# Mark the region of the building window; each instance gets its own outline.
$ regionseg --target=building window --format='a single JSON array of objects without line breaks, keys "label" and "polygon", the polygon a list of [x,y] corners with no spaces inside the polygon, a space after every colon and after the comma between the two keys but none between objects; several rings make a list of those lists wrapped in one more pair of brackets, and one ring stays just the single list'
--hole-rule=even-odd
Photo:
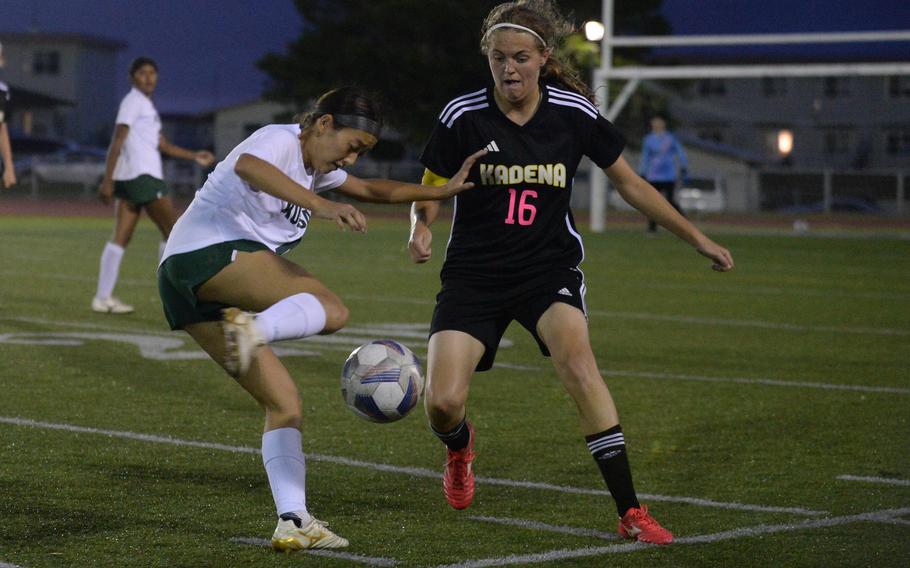
[{"label": "building window", "polygon": [[698,91],[700,95],[704,97],[717,96],[722,96],[726,94],[726,86],[724,80],[711,78],[713,79],[704,79],[698,82]]},{"label": "building window", "polygon": [[910,76],[892,76],[887,78],[887,89],[888,93],[891,98],[910,98]]},{"label": "building window", "polygon": [[712,123],[695,124],[694,129],[696,134],[699,139],[716,143],[723,143],[724,139],[724,132],[726,125],[722,123]]},{"label": "building window", "polygon": [[829,98],[836,98],[846,96],[850,94],[849,83],[849,77],[825,77],[823,81],[823,91],[825,96]]},{"label": "building window", "polygon": [[33,74],[38,75],[58,75],[60,70],[60,56],[58,51],[36,51],[33,57]]},{"label": "building window", "polygon": [[886,151],[889,155],[896,156],[910,156],[910,127],[891,130],[886,132]]},{"label": "building window", "polygon": [[849,153],[851,141],[851,131],[844,129],[831,129],[824,132],[823,143],[823,150],[826,155],[840,155]]},{"label": "building window", "polygon": [[782,77],[764,77],[761,81],[761,86],[762,92],[765,97],[773,97],[785,95],[787,91],[787,85],[786,78]]}]

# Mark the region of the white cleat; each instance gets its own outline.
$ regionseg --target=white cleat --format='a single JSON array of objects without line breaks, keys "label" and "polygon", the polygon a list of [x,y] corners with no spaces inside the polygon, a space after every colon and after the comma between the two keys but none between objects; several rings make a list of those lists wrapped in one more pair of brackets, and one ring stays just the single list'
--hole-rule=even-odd
[{"label": "white cleat", "polygon": [[337,535],[327,528],[327,524],[313,517],[305,526],[300,527],[297,523],[301,522],[298,516],[284,514],[279,520],[271,541],[272,547],[277,551],[290,552],[296,550],[340,548],[349,546],[349,541]]},{"label": "white cleat", "polygon": [[223,364],[228,373],[235,377],[240,377],[246,374],[260,347],[265,343],[254,322],[254,315],[236,308],[223,309],[221,325],[225,341],[225,351]]},{"label": "white cleat", "polygon": [[134,310],[133,306],[124,303],[116,297],[101,298],[95,297],[92,301],[91,306],[92,310],[97,313],[120,314],[128,314],[133,312]]}]

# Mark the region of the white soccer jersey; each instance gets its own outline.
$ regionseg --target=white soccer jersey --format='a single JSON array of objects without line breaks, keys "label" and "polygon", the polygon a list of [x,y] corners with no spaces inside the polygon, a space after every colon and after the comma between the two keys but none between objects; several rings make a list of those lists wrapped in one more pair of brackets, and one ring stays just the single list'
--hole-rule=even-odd
[{"label": "white soccer jersey", "polygon": [[263,243],[275,252],[281,253],[297,244],[304,235],[311,215],[310,211],[258,190],[239,177],[234,170],[237,161],[242,154],[250,154],[274,165],[294,181],[306,188],[319,193],[333,189],[343,184],[347,178],[347,173],[340,169],[326,174],[316,175],[307,171],[304,165],[299,138],[300,126],[291,124],[276,124],[263,127],[242,142],[216,167],[172,230],[162,257],[162,262],[170,256],[203,248],[217,243],[244,239]]},{"label": "white soccer jersey", "polygon": [[145,174],[163,180],[161,155],[158,149],[161,129],[161,123],[158,113],[149,97],[134,87],[121,102],[115,124],[123,124],[129,126],[129,132],[123,145],[113,173],[113,179],[119,181],[131,180]]}]

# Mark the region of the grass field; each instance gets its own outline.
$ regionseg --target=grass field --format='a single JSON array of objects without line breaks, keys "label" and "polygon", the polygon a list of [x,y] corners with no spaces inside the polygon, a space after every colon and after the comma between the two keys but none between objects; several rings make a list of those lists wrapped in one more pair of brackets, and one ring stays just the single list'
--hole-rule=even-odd
[{"label": "grass field", "polygon": [[658,519],[677,534],[679,543],[663,549],[624,543],[615,537],[615,510],[577,428],[575,409],[532,340],[517,324],[509,330],[495,370],[476,376],[468,410],[478,430],[478,489],[473,507],[461,513],[447,508],[441,490],[442,447],[429,433],[421,411],[393,425],[375,425],[356,418],[341,402],[338,375],[347,352],[369,338],[397,337],[422,355],[447,229],[436,228],[436,260],[422,268],[407,261],[405,220],[372,220],[368,236],[341,234],[319,221],[292,256],[344,297],[353,314],[346,330],[332,337],[285,344],[287,364],[303,392],[310,509],[352,542],[346,553],[278,555],[260,545],[274,530],[274,509],[259,456],[262,415],[251,399],[187,341],[187,336],[166,330],[153,277],[158,237],[144,221],[125,257],[117,294],[138,309],[128,317],[101,316],[89,312],[100,252],[112,226],[110,219],[5,217],[0,221],[0,565],[32,568],[56,566],[488,566],[540,564],[553,566],[908,566],[910,558],[910,239],[793,237],[728,233],[716,237],[733,251],[738,266],[732,274],[713,274],[706,261],[665,233],[648,240],[640,227],[585,235],[590,326],[594,348],[620,411],[638,491]]}]

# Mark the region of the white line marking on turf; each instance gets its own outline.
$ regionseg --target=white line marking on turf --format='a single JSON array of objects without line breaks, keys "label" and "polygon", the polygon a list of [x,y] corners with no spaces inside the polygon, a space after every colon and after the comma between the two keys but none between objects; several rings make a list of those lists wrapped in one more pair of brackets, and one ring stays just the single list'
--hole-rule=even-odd
[{"label": "white line marking on turf", "polygon": [[605,532],[592,529],[558,525],[553,525],[531,520],[511,518],[504,518],[485,516],[468,516],[469,519],[478,521],[511,526],[516,526],[532,530],[538,530],[578,536],[588,536],[605,540],[619,540],[620,536],[614,532]]},{"label": "white line marking on turf", "polygon": [[791,331],[813,331],[856,334],[889,335],[902,336],[910,335],[910,330],[904,329],[832,326],[795,324],[752,320],[730,319],[673,315],[615,311],[593,310],[588,314],[590,315],[621,319],[657,321],[667,321],[681,323],[695,323],[701,325],[708,325],[750,327]]},{"label": "white line marking on turf", "polygon": [[[396,566],[400,563],[393,559],[378,557],[371,557],[350,553],[327,550],[304,550],[299,552],[310,555],[346,560],[374,566],[388,567]],[[236,543],[271,548],[271,542],[265,539],[246,537],[237,537],[229,539]]]},{"label": "white line marking on turf", "polygon": [[[670,380],[713,382],[722,382],[817,389],[899,394],[910,394],[910,388],[821,383],[763,378],[717,377],[680,374],[628,371],[609,369],[601,369],[601,373],[606,376],[622,376]],[[287,343],[303,346],[312,346],[315,342],[321,350],[341,351],[351,349],[378,336],[390,336],[405,341],[418,337],[425,338],[427,328],[426,324],[393,324],[389,323],[350,327],[330,336],[318,336]],[[0,317],[0,321],[12,321],[44,325],[104,330],[109,332],[138,333],[163,337],[186,337],[172,332],[158,332],[139,329],[122,328],[75,322],[64,322],[24,317],[4,318]],[[535,365],[517,364],[505,362],[495,362],[494,367],[528,371],[550,371],[551,369]],[[282,356],[290,356],[305,354],[292,348],[287,349],[274,345],[275,352]],[[197,355],[181,358],[194,359],[204,359],[208,357],[191,342],[187,342]],[[504,348],[514,346],[513,342],[503,338],[500,347]],[[413,350],[423,352],[426,348],[425,344],[413,345]],[[315,356],[311,351],[308,356]]]},{"label": "white line marking on turf", "polygon": [[[710,325],[748,327],[806,332],[810,331],[855,334],[890,335],[904,336],[910,334],[910,330],[906,329],[811,325],[726,318],[712,318],[706,317],[603,310],[590,310],[589,316],[607,317],[612,318],[651,321],[670,321],[680,323],[693,323],[701,325]],[[378,301],[385,303],[400,303],[422,305],[435,305],[435,301],[409,298],[399,298],[349,294],[345,298],[353,299]]]},{"label": "white line marking on turf", "polygon": [[[163,436],[122,431],[100,429],[67,424],[38,421],[16,417],[0,417],[0,423],[80,433],[102,435],[126,439],[180,446],[220,450],[237,453],[260,454],[258,448],[188,440]],[[812,516],[828,514],[824,511],[816,511],[795,507],[779,507],[723,502],[689,497],[639,493],[639,496],[647,500],[682,503],[699,506],[748,511],[775,513],[791,513]],[[433,478],[441,478],[441,472],[422,468],[397,466],[328,455],[311,453],[306,456],[311,460],[364,468],[383,472],[404,474],[416,477]],[[571,494],[600,495],[610,496],[606,489],[581,488],[543,483],[477,476],[476,481],[484,484],[554,491]]]},{"label": "white line marking on turf", "polygon": [[[853,515],[820,519],[814,519],[793,523],[747,527],[710,534],[675,538],[673,545],[709,543],[759,535],[835,526],[845,524],[868,521],[875,522],[892,522],[896,520],[894,517],[910,513],[910,508],[877,511]],[[652,546],[639,543],[629,543],[606,546],[556,550],[540,553],[473,560],[440,566],[436,568],[480,568],[518,564],[538,563],[577,558],[583,558],[602,555],[637,551]]]},{"label": "white line marking on turf", "polygon": [[812,289],[758,286],[746,287],[742,286],[730,287],[687,284],[643,283],[635,283],[634,287],[661,290],[673,290],[703,293],[709,292],[716,293],[728,293],[740,295],[767,295],[793,297],[806,296],[815,296],[827,298],[836,297],[841,297],[871,299],[906,300],[906,294],[895,292],[863,292],[829,289]]},{"label": "white line marking on turf", "polygon": [[[818,383],[803,381],[788,381],[776,379],[758,378],[724,377],[716,377],[670,373],[644,372],[609,369],[600,369],[601,374],[605,376],[622,377],[630,377],[671,380],[726,383],[748,384],[804,388],[812,388],[826,390],[839,390],[865,392],[899,394],[910,394],[910,388],[842,384]],[[515,364],[504,362],[495,362],[494,367],[526,371],[550,371],[543,366]]]},{"label": "white line marking on turf", "polygon": [[775,379],[757,378],[715,377],[681,374],[627,371],[606,369],[601,369],[602,375],[615,376],[624,376],[671,380],[679,380],[709,382],[724,382],[744,384],[755,384],[775,386],[810,388],[829,390],[841,390],[865,392],[878,392],[896,394],[910,394],[910,389],[905,388],[842,384],[818,383],[803,381],[787,381]]},{"label": "white line marking on turf", "polygon": [[22,568],[21,566],[8,563],[0,562],[0,568]]},{"label": "white line marking on turf", "polygon": [[859,481],[883,484],[899,486],[910,486],[910,480],[887,478],[868,476],[840,475],[836,479],[851,481]]}]

